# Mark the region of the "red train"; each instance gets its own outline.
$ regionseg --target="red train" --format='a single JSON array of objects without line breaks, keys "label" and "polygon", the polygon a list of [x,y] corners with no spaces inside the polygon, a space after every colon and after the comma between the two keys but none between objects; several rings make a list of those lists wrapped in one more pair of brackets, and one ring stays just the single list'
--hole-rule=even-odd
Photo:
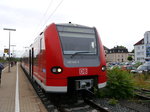
[{"label": "red train", "polygon": [[22,62],[22,66],[25,71],[26,71],[33,81],[34,81],[44,89],[44,91],[49,92],[53,92],[66,93],[72,91],[76,91],[86,89],[91,89],[94,87],[103,88],[106,84],[106,69],[105,54],[103,48],[103,46],[97,32],[96,28],[79,25],[70,23],[66,24],[56,24],[54,23],[50,25],[42,32],[40,34],[35,40],[35,41],[30,47],[29,51],[26,50],[23,57]]}]

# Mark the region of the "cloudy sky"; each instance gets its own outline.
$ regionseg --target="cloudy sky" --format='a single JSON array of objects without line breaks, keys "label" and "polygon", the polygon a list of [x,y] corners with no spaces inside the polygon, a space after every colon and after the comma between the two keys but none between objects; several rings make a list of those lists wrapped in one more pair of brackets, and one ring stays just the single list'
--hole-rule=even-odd
[{"label": "cloudy sky", "polygon": [[13,28],[17,30],[11,33],[11,45],[16,45],[16,47],[12,48],[17,54],[22,53],[21,51],[25,50],[24,46],[25,47],[29,46],[33,42],[36,37],[45,27],[45,26],[50,24],[54,22],[57,23],[68,23],[70,20],[72,23],[79,24],[89,26],[95,26],[97,29],[101,37],[101,39],[104,45],[109,48],[112,48],[117,45],[122,45],[126,47],[131,51],[134,48],[133,45],[134,44],[141,39],[142,39],[145,32],[150,30],[150,0],[0,0],[0,56],[4,48],[8,48],[8,38],[9,34],[8,31],[4,31],[3,28]]}]

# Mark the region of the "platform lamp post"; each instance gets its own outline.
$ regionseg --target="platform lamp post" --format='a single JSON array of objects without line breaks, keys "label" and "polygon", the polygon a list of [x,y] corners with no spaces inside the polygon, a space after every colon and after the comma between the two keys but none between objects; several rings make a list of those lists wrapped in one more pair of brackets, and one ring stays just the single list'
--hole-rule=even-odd
[{"label": "platform lamp post", "polygon": [[9,62],[8,72],[10,72],[10,36],[11,32],[10,34],[11,31],[16,31],[16,29],[4,28],[2,29],[4,30],[8,30],[9,32],[9,52],[8,50],[9,56],[9,61],[8,64]]}]

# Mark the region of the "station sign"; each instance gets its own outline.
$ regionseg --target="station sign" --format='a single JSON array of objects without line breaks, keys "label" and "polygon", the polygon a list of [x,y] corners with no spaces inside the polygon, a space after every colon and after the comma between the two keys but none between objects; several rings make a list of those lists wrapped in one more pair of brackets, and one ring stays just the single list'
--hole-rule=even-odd
[{"label": "station sign", "polygon": [[4,49],[4,53],[9,53],[9,49]]}]

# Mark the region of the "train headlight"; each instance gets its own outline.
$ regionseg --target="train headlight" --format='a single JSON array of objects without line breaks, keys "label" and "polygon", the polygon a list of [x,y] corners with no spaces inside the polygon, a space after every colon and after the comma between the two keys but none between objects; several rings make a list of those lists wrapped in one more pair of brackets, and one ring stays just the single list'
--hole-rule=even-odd
[{"label": "train headlight", "polygon": [[104,66],[106,65],[102,66],[101,70],[102,68],[102,71],[106,71],[106,66]]},{"label": "train headlight", "polygon": [[59,68],[58,67],[57,72],[61,73],[63,71],[61,70],[63,69]]},{"label": "train headlight", "polygon": [[51,72],[55,74],[63,73],[61,72],[63,71],[61,67],[57,66],[53,67],[52,66]]}]

